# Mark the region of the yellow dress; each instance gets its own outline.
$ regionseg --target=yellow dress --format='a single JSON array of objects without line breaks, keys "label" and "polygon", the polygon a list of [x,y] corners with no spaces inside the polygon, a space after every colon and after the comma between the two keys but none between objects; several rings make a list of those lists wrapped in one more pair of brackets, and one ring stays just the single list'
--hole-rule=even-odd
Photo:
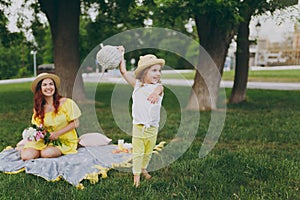
[{"label": "yellow dress", "polygon": [[[58,108],[58,112],[56,115],[53,111],[45,113],[44,122],[44,126],[47,130],[52,131],[60,130],[61,129],[68,125],[69,123],[75,119],[79,118],[81,114],[81,112],[79,108],[75,102],[71,99],[67,98],[65,102]],[[62,144],[62,145],[55,146],[60,149],[63,154],[68,154],[77,153],[77,151],[78,137],[75,129],[72,130],[61,135],[59,138]],[[44,148],[48,145],[44,144],[44,139],[42,139],[38,141],[31,141],[26,143],[24,147],[24,148],[28,148],[30,147],[39,150],[45,149]],[[34,119],[34,115],[33,113],[32,120],[32,124],[34,124],[38,126],[41,124],[39,119]],[[53,145],[51,142],[49,145]]]}]

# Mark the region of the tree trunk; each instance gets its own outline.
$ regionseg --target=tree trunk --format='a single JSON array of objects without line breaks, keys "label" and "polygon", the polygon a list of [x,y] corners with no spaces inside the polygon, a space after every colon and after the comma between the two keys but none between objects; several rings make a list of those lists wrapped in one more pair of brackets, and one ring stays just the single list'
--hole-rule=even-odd
[{"label": "tree trunk", "polygon": [[196,110],[196,109],[205,110],[217,109],[217,102],[221,79],[223,71],[223,67],[230,43],[233,37],[233,31],[226,34],[226,32],[221,30],[216,23],[209,22],[208,16],[198,16],[195,18],[199,39],[200,37],[200,44],[204,49],[200,49],[199,62],[197,67],[197,71],[194,79],[194,83],[187,107],[187,109]]},{"label": "tree trunk", "polygon": [[76,79],[77,73],[81,73],[79,70],[80,66],[79,43],[79,28],[80,6],[80,0],[39,0],[40,5],[42,10],[46,15],[50,25],[52,38],[54,49],[54,62],[56,74],[60,76],[61,80],[61,84],[60,93],[65,96],[72,98],[79,101],[85,99],[85,93],[84,93],[82,76],[80,75]]},{"label": "tree trunk", "polygon": [[235,75],[234,79],[234,83],[229,101],[229,103],[239,103],[245,101],[246,101],[246,94],[248,78],[249,64],[249,26],[251,14],[250,17],[245,18],[245,21],[241,22],[238,29],[237,40],[236,62]]},{"label": "tree trunk", "polygon": [[[196,72],[193,87],[192,85],[192,90],[187,107],[188,110],[200,110],[202,111],[216,109],[217,99],[215,95],[213,94],[217,93],[218,88],[216,88],[217,84],[214,84],[215,78],[211,79],[205,75],[204,76],[202,70],[200,73],[197,69]],[[213,79],[213,82],[208,81]],[[209,79],[204,79],[207,78]]]}]

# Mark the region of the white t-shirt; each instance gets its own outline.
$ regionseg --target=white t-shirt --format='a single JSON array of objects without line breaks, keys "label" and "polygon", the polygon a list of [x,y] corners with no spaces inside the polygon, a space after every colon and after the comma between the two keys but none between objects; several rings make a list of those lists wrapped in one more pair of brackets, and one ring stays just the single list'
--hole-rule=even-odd
[{"label": "white t-shirt", "polygon": [[154,84],[145,84],[141,87],[141,82],[137,79],[135,86],[132,96],[133,102],[132,106],[132,110],[133,124],[142,124],[146,126],[147,127],[154,126],[158,127],[159,126],[161,105],[163,97],[163,94],[159,96],[159,99],[157,103],[153,104],[149,101],[147,99],[149,96],[159,84],[160,83]]}]

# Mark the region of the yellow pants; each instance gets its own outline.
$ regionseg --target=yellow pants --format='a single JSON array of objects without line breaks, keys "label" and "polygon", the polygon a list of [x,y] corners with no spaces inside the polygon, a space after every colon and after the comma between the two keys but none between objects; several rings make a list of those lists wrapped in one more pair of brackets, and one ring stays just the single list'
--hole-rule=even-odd
[{"label": "yellow pants", "polygon": [[143,125],[138,125],[134,124],[133,127],[132,147],[133,149],[133,168],[132,170],[134,175],[138,175],[140,174],[142,169],[146,169],[150,161],[153,149],[155,147],[157,138],[158,128],[153,126],[147,128]]}]

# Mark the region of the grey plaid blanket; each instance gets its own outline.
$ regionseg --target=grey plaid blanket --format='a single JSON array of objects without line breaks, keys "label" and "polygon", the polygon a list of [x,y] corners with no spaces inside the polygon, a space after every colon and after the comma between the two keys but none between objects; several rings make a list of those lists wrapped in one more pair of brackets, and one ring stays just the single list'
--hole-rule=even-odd
[{"label": "grey plaid blanket", "polygon": [[0,152],[0,172],[12,174],[24,171],[26,173],[36,175],[42,177],[48,181],[56,181],[62,179],[77,187],[82,187],[81,180],[87,179],[94,183],[98,182],[98,176],[106,177],[106,172],[111,169],[119,167],[130,167],[131,158],[131,154],[126,152],[114,153],[114,150],[118,149],[117,145],[107,145],[103,146],[83,147],[78,149],[78,153],[65,155],[57,158],[41,158],[25,161],[21,160],[20,155],[20,151],[14,148],[7,149]]}]

